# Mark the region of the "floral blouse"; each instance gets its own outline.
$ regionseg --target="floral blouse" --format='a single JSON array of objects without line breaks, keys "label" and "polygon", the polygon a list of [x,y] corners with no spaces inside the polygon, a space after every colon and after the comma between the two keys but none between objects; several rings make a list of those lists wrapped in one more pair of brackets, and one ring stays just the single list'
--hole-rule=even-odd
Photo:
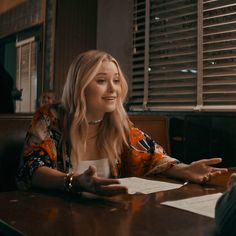
[{"label": "floral blouse", "polygon": [[[26,135],[24,148],[21,161],[20,167],[17,174],[16,181],[19,188],[24,190],[30,188],[31,184],[31,179],[36,169],[42,166],[46,166],[52,168],[65,172],[68,172],[71,167],[69,155],[63,155],[61,139],[62,134],[60,122],[61,122],[60,118],[62,109],[60,104],[53,104],[55,105],[41,107],[34,115],[29,129]],[[132,176],[144,176],[155,167],[155,173],[161,173],[169,168],[174,164],[179,162],[175,159],[168,156],[160,145],[159,145],[146,134],[139,129],[132,126],[130,126],[130,145],[121,156],[121,161],[117,163],[116,167],[111,168],[111,177],[116,178]],[[64,159],[63,156],[67,156]]]}]

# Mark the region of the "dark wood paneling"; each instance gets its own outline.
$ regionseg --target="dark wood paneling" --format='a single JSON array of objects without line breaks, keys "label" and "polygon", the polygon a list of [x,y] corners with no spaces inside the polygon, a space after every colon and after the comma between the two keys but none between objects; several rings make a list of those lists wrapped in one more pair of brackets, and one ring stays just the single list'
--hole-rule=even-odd
[{"label": "dark wood paneling", "polygon": [[62,90],[66,77],[69,66],[74,58],[80,53],[87,50],[96,48],[96,36],[97,6],[97,0],[71,0],[69,1],[65,0],[57,1],[57,18],[56,23],[55,46],[55,68],[54,89],[60,99]]},{"label": "dark wood paneling", "polygon": [[19,5],[15,8],[13,8],[1,14],[0,15],[0,38],[2,38],[11,34],[16,33],[25,29],[27,29],[33,26],[41,23],[44,21],[45,13],[45,8],[44,10],[45,2],[47,0],[38,0],[36,1],[32,0],[28,0]]},{"label": "dark wood paneling", "polygon": [[11,9],[16,7],[21,4],[27,1],[28,0],[10,0],[12,1],[6,0],[0,0],[0,14],[1,14]]},{"label": "dark wood paneling", "polygon": [[131,79],[132,73],[132,65],[133,43],[133,4],[134,0],[99,0],[98,3],[97,40],[97,48],[108,52],[116,58],[120,64],[122,69],[126,76],[127,80]]}]

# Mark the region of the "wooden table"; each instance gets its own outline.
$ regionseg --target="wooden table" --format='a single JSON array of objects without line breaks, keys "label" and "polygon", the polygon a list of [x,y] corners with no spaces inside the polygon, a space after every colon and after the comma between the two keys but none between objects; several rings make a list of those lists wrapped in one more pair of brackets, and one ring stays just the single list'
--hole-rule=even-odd
[{"label": "wooden table", "polygon": [[[50,235],[56,235],[71,236],[75,235],[88,236],[149,236],[155,235],[164,236],[195,236],[214,235],[214,219],[178,209],[160,205],[163,201],[180,199],[221,192],[225,191],[225,186],[229,173],[214,179],[211,185],[205,186],[194,184],[189,184],[178,189],[145,195],[124,195],[110,198],[106,198],[88,195],[81,197],[78,196],[52,192],[44,193],[36,191],[26,192],[21,192],[17,191],[0,193],[0,219],[19,230],[25,234],[31,236],[41,235],[45,236]],[[168,181],[165,177],[158,179]]]}]

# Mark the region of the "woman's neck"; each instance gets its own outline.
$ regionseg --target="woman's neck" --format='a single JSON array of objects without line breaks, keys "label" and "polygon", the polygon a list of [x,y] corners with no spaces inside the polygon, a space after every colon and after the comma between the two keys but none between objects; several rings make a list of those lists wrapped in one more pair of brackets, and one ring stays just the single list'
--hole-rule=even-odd
[{"label": "woman's neck", "polygon": [[89,125],[88,130],[88,137],[87,135],[88,139],[88,140],[93,139],[97,136],[98,130],[98,125]]}]

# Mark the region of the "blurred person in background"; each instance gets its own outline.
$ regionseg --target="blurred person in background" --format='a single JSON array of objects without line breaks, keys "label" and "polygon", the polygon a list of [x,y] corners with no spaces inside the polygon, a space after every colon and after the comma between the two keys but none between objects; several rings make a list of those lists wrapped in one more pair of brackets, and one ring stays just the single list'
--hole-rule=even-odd
[{"label": "blurred person in background", "polygon": [[43,92],[40,97],[39,101],[39,105],[40,107],[45,105],[49,105],[55,103],[56,103],[56,97],[54,91],[50,90],[49,91]]}]

